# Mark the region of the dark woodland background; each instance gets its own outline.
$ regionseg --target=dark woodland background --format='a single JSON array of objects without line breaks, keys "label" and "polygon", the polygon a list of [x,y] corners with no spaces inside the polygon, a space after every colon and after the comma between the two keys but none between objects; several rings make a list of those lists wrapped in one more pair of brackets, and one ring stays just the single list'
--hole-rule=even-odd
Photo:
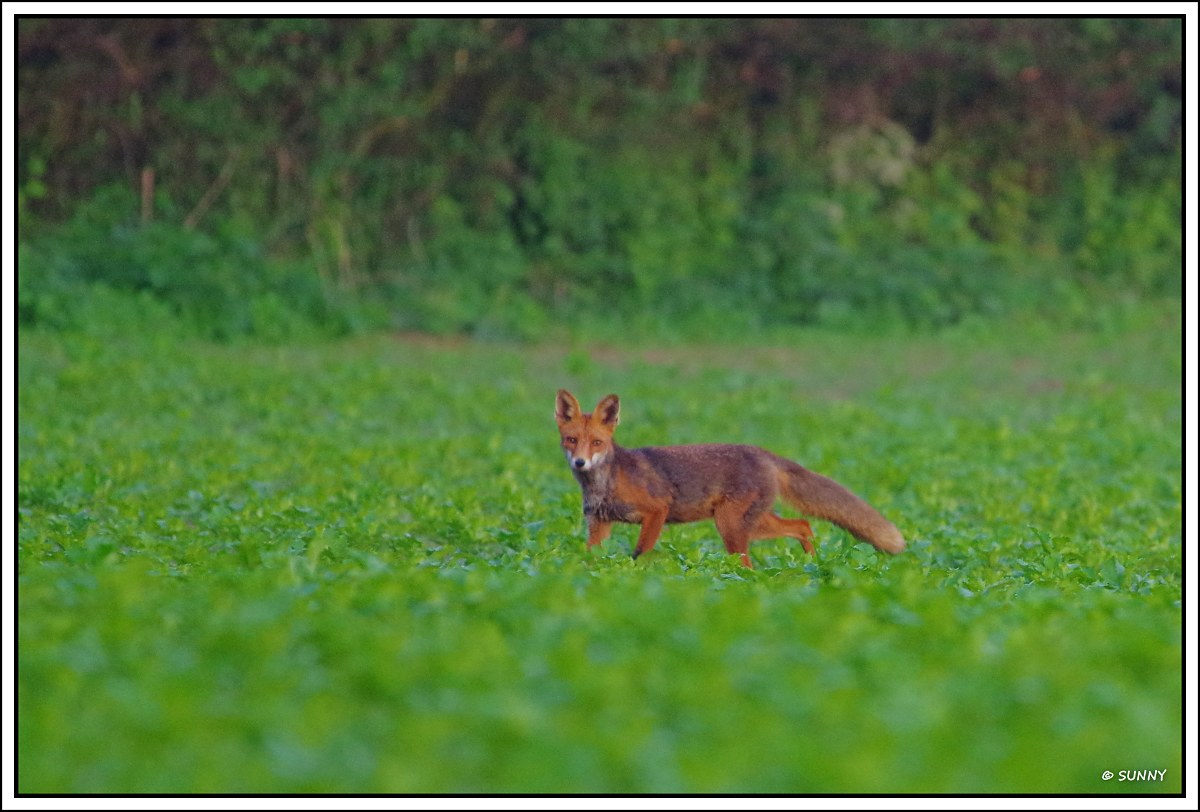
[{"label": "dark woodland background", "polygon": [[19,323],[74,330],[100,320],[166,320],[209,337],[331,335],[382,328],[534,340],[574,326],[702,333],[760,330],[795,324],[928,329],[972,319],[1039,313],[1065,323],[1087,323],[1113,302],[1180,296],[1182,184],[1182,19],[285,19],[17,19]]}]

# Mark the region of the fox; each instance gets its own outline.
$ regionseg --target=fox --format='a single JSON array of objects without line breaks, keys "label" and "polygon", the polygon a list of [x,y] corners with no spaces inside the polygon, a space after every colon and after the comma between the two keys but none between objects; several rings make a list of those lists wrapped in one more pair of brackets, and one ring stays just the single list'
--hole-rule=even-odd
[{"label": "fox", "polygon": [[656,546],[665,524],[713,520],[729,554],[738,556],[745,567],[754,568],[747,551],[751,541],[783,537],[797,539],[808,554],[815,555],[813,528],[805,518],[783,518],[772,511],[779,497],[807,516],[829,521],[887,554],[899,554],[907,546],[901,532],[871,505],[834,480],[811,471],[793,461],[756,446],[737,444],[699,444],[625,449],[613,440],[620,416],[620,400],[614,393],[603,397],[592,413],[584,413],[576,397],[563,388],[556,396],[555,416],[565,457],[582,491],[588,550],[607,540],[614,522],[641,525],[632,556],[635,560]]}]

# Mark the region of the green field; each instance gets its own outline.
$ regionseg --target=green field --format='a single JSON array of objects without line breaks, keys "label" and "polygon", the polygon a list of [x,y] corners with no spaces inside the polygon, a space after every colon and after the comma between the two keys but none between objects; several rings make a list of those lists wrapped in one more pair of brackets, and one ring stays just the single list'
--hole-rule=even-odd
[{"label": "green field", "polygon": [[[21,331],[18,350],[18,792],[32,793],[1176,793],[1181,790],[1181,316],[1176,303],[1105,328],[1064,334],[1036,324],[995,325],[914,336],[794,332],[750,345],[486,344],[379,335],[327,343],[222,345],[183,338]],[[628,446],[709,441],[758,443],[839,480],[876,505],[909,538],[909,552],[890,559],[818,521],[815,559],[784,539],[752,545],[753,571],[727,555],[711,523],[669,527],[651,555],[629,559],[635,528],[620,525],[600,551],[585,550],[579,491],[558,450],[552,399],[562,385],[590,406],[610,390],[622,395],[620,442]],[[1102,771],[1166,769],[1164,782],[1103,782]]]}]

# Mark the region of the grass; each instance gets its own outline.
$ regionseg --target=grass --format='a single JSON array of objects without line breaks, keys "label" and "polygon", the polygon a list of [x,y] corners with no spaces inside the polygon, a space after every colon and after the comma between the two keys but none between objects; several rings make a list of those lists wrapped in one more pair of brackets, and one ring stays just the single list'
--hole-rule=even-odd
[{"label": "grass", "polygon": [[[18,353],[18,791],[22,793],[1171,793],[1181,792],[1181,364],[1178,312],[1115,330],[1061,335],[1045,329],[972,328],[901,340],[805,331],[768,344],[714,347],[502,346],[383,336],[320,344],[224,346],[152,336],[21,332]],[[652,554],[630,561],[635,528],[619,526],[600,552],[585,551],[578,490],[558,451],[551,401],[565,385],[590,406],[610,390],[623,396],[623,445],[718,441],[758,443],[841,481],[871,501],[907,535],[910,551],[892,559],[819,522],[815,559],[784,539],[752,545],[753,572],[726,555],[711,523],[670,527]],[[1102,771],[1167,769],[1163,782],[1102,781]]]}]

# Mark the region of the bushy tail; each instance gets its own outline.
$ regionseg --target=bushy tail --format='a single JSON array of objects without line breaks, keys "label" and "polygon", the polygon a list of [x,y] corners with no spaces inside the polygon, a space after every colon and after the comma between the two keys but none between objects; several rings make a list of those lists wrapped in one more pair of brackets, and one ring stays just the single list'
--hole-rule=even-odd
[{"label": "bushy tail", "polygon": [[781,491],[788,502],[807,515],[829,521],[885,552],[895,554],[905,550],[905,540],[896,527],[865,501],[832,479],[813,472],[787,459],[779,458]]}]

